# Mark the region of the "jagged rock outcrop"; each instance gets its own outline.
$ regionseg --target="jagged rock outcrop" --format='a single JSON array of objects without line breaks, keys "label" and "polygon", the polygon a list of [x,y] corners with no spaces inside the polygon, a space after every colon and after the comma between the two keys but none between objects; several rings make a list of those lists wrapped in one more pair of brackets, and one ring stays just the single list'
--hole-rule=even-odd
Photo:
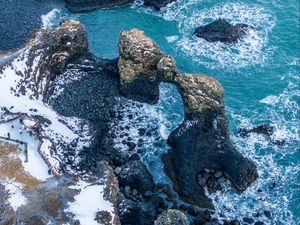
[{"label": "jagged rock outcrop", "polygon": [[163,54],[160,50],[158,46],[149,38],[144,35],[143,31],[136,29],[129,31],[122,31],[120,35],[119,48],[119,55],[120,53],[118,64],[120,76],[121,87],[121,91],[123,95],[127,97],[138,101],[150,103],[156,103],[159,98],[159,85],[160,80],[156,71],[156,66],[163,56]]},{"label": "jagged rock outcrop", "polygon": [[242,23],[234,25],[231,25],[230,23],[223,19],[219,19],[217,20],[204,26],[197,27],[194,33],[197,37],[202,38],[210,42],[216,42],[218,41],[226,43],[232,43],[236,42],[247,34],[247,30],[252,27],[246,24],[242,24]]},{"label": "jagged rock outcrop", "polygon": [[32,81],[35,83],[31,87],[35,95],[46,94],[57,74],[63,73],[67,65],[71,62],[79,59],[84,56],[88,56],[88,41],[86,32],[80,22],[73,20],[66,20],[61,22],[57,28],[46,30],[41,29],[35,32],[29,43],[27,67],[30,68],[25,73],[25,80]]},{"label": "jagged rock outcrop", "polygon": [[181,211],[170,209],[161,214],[155,222],[154,225],[188,225],[190,224],[187,218]]},{"label": "jagged rock outcrop", "polygon": [[81,12],[94,10],[100,8],[109,8],[127,5],[133,2],[133,0],[65,0],[65,1],[67,4],[67,8],[72,12]]},{"label": "jagged rock outcrop", "polygon": [[[159,92],[158,86],[161,81],[172,83],[176,85],[182,97],[184,103],[185,119],[183,123],[170,134],[168,142],[172,148],[168,153],[163,156],[166,172],[173,182],[175,190],[177,191],[181,198],[190,203],[203,207],[213,208],[211,202],[205,195],[203,186],[199,185],[197,181],[197,176],[203,169],[207,168],[222,172],[232,183],[238,190],[242,191],[246,189],[258,176],[257,170],[255,164],[246,158],[233,147],[230,141],[227,121],[223,97],[224,93],[223,88],[218,81],[210,77],[199,74],[179,74],[176,68],[176,64],[172,57],[163,55],[157,45],[140,31],[135,29],[131,31],[125,31],[121,33],[119,47],[120,51],[119,68],[123,93],[126,96],[133,99],[150,103],[157,103]],[[137,88],[140,86],[145,88]]]}]

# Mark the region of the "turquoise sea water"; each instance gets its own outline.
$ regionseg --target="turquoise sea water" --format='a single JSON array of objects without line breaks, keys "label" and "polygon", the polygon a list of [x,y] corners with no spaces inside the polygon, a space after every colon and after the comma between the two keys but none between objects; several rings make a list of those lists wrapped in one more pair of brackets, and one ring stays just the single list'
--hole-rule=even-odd
[{"label": "turquoise sea water", "polygon": [[[258,217],[267,224],[300,224],[300,92],[299,88],[300,82],[300,47],[299,0],[258,0],[246,1],[220,0],[216,1],[208,0],[179,0],[179,2],[171,5],[159,12],[143,7],[138,3],[131,7],[108,10],[99,10],[92,12],[80,14],[69,14],[65,11],[61,10],[54,14],[52,18],[55,24],[60,18],[69,17],[79,19],[84,25],[88,33],[91,51],[99,57],[112,58],[117,57],[118,53],[117,43],[120,30],[136,28],[143,29],[147,35],[155,40],[164,52],[173,55],[181,72],[200,72],[211,76],[219,80],[225,89],[225,100],[230,123],[231,137],[238,150],[255,162],[259,168],[260,178],[248,190],[241,194],[237,194],[229,185],[224,193],[211,194],[216,206],[216,216],[223,214],[231,218],[241,218],[268,210],[272,211],[272,221],[268,220],[262,214]],[[140,153],[157,180],[169,182],[167,178],[162,175],[162,165],[160,161],[160,155],[167,150],[165,139],[171,130],[175,128],[182,120],[183,116],[181,99],[175,89],[170,85],[162,84],[161,89],[161,99],[158,105],[154,106],[143,105],[141,109],[127,103],[127,110],[140,110],[140,117],[126,122],[139,124],[144,123],[156,124],[158,128],[156,135],[145,142],[144,150]],[[244,23],[252,25],[256,29],[249,33],[248,37],[236,44],[209,43],[203,40],[198,39],[191,34],[196,27],[210,22],[218,18],[223,18],[233,23]],[[275,134],[270,138],[254,135],[244,139],[236,135],[237,127],[250,128],[263,123],[269,123],[276,127]],[[285,144],[279,147],[273,143],[277,140],[285,140]],[[154,141],[162,143],[153,147]],[[256,192],[259,188],[263,192]]]}]

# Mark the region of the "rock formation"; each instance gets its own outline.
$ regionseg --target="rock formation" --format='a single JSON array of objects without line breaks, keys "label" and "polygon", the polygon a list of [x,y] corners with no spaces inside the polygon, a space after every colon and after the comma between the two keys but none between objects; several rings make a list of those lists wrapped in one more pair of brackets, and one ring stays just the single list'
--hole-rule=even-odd
[{"label": "rock formation", "polygon": [[230,23],[223,19],[219,19],[217,20],[204,26],[197,27],[194,33],[197,37],[202,38],[210,42],[216,42],[218,41],[226,43],[233,43],[244,37],[246,34],[248,29],[253,27],[246,24],[242,24],[242,23],[234,25],[231,25]]},{"label": "rock formation", "polygon": [[65,0],[65,1],[67,4],[67,8],[72,12],[81,12],[94,10],[100,8],[110,8],[114,7],[123,6],[129,4],[133,2],[132,0]]},{"label": "rock formation", "polygon": [[239,191],[245,190],[258,176],[255,164],[246,158],[233,147],[230,141],[227,121],[223,97],[224,93],[223,88],[218,81],[210,77],[199,74],[178,74],[175,62],[170,56],[164,56],[155,43],[140,31],[135,29],[130,31],[124,31],[121,33],[119,46],[120,51],[119,68],[121,80],[122,93],[126,96],[130,98],[136,99],[150,103],[156,103],[159,95],[159,90],[158,86],[161,81],[172,83],[176,85],[182,97],[184,103],[185,119],[183,123],[170,134],[168,142],[172,148],[168,153],[163,156],[166,172],[173,181],[174,187],[182,199],[190,203],[203,207],[213,208],[211,203],[204,193],[203,186],[198,185],[197,178],[198,173],[206,168],[222,171],[225,175]]},{"label": "rock formation", "polygon": [[[134,2],[134,0],[65,0],[68,9],[72,12],[80,12],[89,11],[101,8],[110,8],[128,5]],[[172,2],[177,1],[175,0],[144,0],[144,5],[153,7],[154,9],[159,10],[163,7]]]},{"label": "rock formation", "polygon": [[30,41],[30,47],[28,51],[29,60],[27,61],[28,70],[25,74],[24,80],[33,80],[34,84],[31,88],[36,96],[40,94],[45,95],[49,89],[56,75],[63,73],[67,65],[72,61],[78,60],[83,56],[87,56],[88,52],[88,41],[86,33],[80,22],[72,20],[61,21],[60,26],[54,29],[48,30],[44,30],[42,29],[35,32],[34,36]]},{"label": "rock formation", "polygon": [[123,95],[129,98],[143,102],[152,103],[156,103],[159,98],[159,79],[156,72],[156,67],[163,55],[158,46],[149,38],[144,35],[143,31],[136,29],[129,31],[122,31],[120,35],[119,48],[119,59],[118,64],[120,76],[121,86],[121,91]]}]

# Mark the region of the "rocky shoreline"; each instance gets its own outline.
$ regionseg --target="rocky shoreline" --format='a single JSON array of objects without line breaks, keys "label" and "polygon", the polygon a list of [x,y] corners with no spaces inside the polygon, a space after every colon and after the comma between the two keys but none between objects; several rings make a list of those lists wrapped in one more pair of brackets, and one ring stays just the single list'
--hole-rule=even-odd
[{"label": "rocky shoreline", "polygon": [[[79,138],[65,144],[59,139],[57,143],[44,131],[54,122],[39,115],[38,109],[33,108],[27,117],[36,121],[41,130],[31,133],[40,139],[41,144],[49,142],[50,149],[44,158],[49,161],[48,165],[57,177],[69,175],[81,178],[89,182],[96,182],[99,178],[107,177],[106,192],[111,194],[105,197],[113,204],[116,216],[114,222],[105,211],[97,213],[96,220],[106,224],[158,224],[180,224],[211,224],[228,223],[213,218],[213,206],[210,200],[205,194],[205,185],[211,186],[211,191],[217,191],[215,183],[209,181],[215,178],[223,182],[230,181],[239,191],[243,191],[257,179],[258,173],[255,164],[243,156],[233,147],[230,141],[223,97],[223,89],[219,82],[209,77],[199,74],[180,74],[172,57],[164,54],[157,45],[140,30],[122,31],[120,35],[119,49],[120,55],[118,59],[112,60],[98,59],[89,52],[87,35],[82,25],[78,21],[68,20],[62,22],[58,28],[36,31],[26,47],[26,70],[17,72],[21,82],[11,91],[16,98],[28,95],[29,99],[42,99],[43,103],[65,118],[78,118],[89,125],[88,132],[91,136],[89,145],[81,147],[80,140],[85,135],[83,126],[78,130]],[[121,109],[119,99],[125,97],[132,100],[154,104],[159,100],[159,82],[166,82],[176,85],[183,99],[185,114],[184,122],[168,137],[169,152],[163,156],[166,172],[174,184],[174,189],[165,184],[156,184],[146,166],[142,163],[138,154],[126,155],[113,146],[114,134],[109,132],[109,126]],[[39,216],[40,224],[46,224],[47,217]],[[59,169],[56,163],[50,164],[53,158],[59,159]],[[134,149],[136,144],[127,142],[128,147]],[[5,115],[14,115],[8,108]],[[58,119],[61,124],[67,124],[66,120]],[[11,218],[14,224],[19,218]],[[0,68],[3,72],[7,65]],[[239,224],[232,221],[229,224]],[[183,213],[189,215],[189,219]]]}]

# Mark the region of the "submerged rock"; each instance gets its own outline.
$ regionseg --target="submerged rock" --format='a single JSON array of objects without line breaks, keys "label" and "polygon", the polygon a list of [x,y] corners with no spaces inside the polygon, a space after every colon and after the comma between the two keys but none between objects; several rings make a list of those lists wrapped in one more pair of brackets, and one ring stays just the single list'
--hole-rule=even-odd
[{"label": "submerged rock", "polygon": [[240,128],[238,131],[238,134],[242,137],[246,137],[252,133],[260,134],[268,136],[270,136],[274,134],[274,127],[268,124],[263,124],[261,125],[260,125],[251,129]]},{"label": "submerged rock", "polygon": [[204,188],[197,183],[197,174],[205,168],[210,168],[223,173],[239,191],[244,191],[258,176],[257,170],[255,164],[246,158],[233,147],[230,141],[223,96],[224,92],[223,88],[218,81],[210,77],[199,74],[179,74],[176,68],[176,64],[172,57],[165,56],[151,39],[145,36],[141,31],[134,29],[135,30],[122,32],[120,38],[119,49],[120,53],[119,66],[122,92],[126,96],[133,99],[150,103],[157,103],[159,94],[159,85],[160,81],[169,82],[176,85],[183,99],[185,114],[185,119],[183,123],[169,135],[168,142],[172,148],[163,158],[167,175],[172,179],[175,189],[182,199],[190,203],[203,207],[214,208],[204,192]]},{"label": "submerged rock", "polygon": [[67,8],[72,12],[81,12],[94,10],[100,8],[110,8],[114,7],[123,6],[129,4],[133,2],[133,0],[65,0],[65,1],[67,4]]},{"label": "submerged rock", "polygon": [[190,224],[186,216],[181,212],[177,210],[170,209],[161,214],[158,218],[154,223],[154,225],[188,225]]},{"label": "submerged rock", "polygon": [[253,27],[246,24],[242,24],[242,23],[234,25],[231,25],[230,23],[223,19],[219,19],[217,20],[204,26],[197,27],[194,33],[197,37],[202,38],[210,42],[216,42],[218,41],[226,43],[231,43],[236,42],[240,39],[244,37],[246,34],[248,29]]}]

